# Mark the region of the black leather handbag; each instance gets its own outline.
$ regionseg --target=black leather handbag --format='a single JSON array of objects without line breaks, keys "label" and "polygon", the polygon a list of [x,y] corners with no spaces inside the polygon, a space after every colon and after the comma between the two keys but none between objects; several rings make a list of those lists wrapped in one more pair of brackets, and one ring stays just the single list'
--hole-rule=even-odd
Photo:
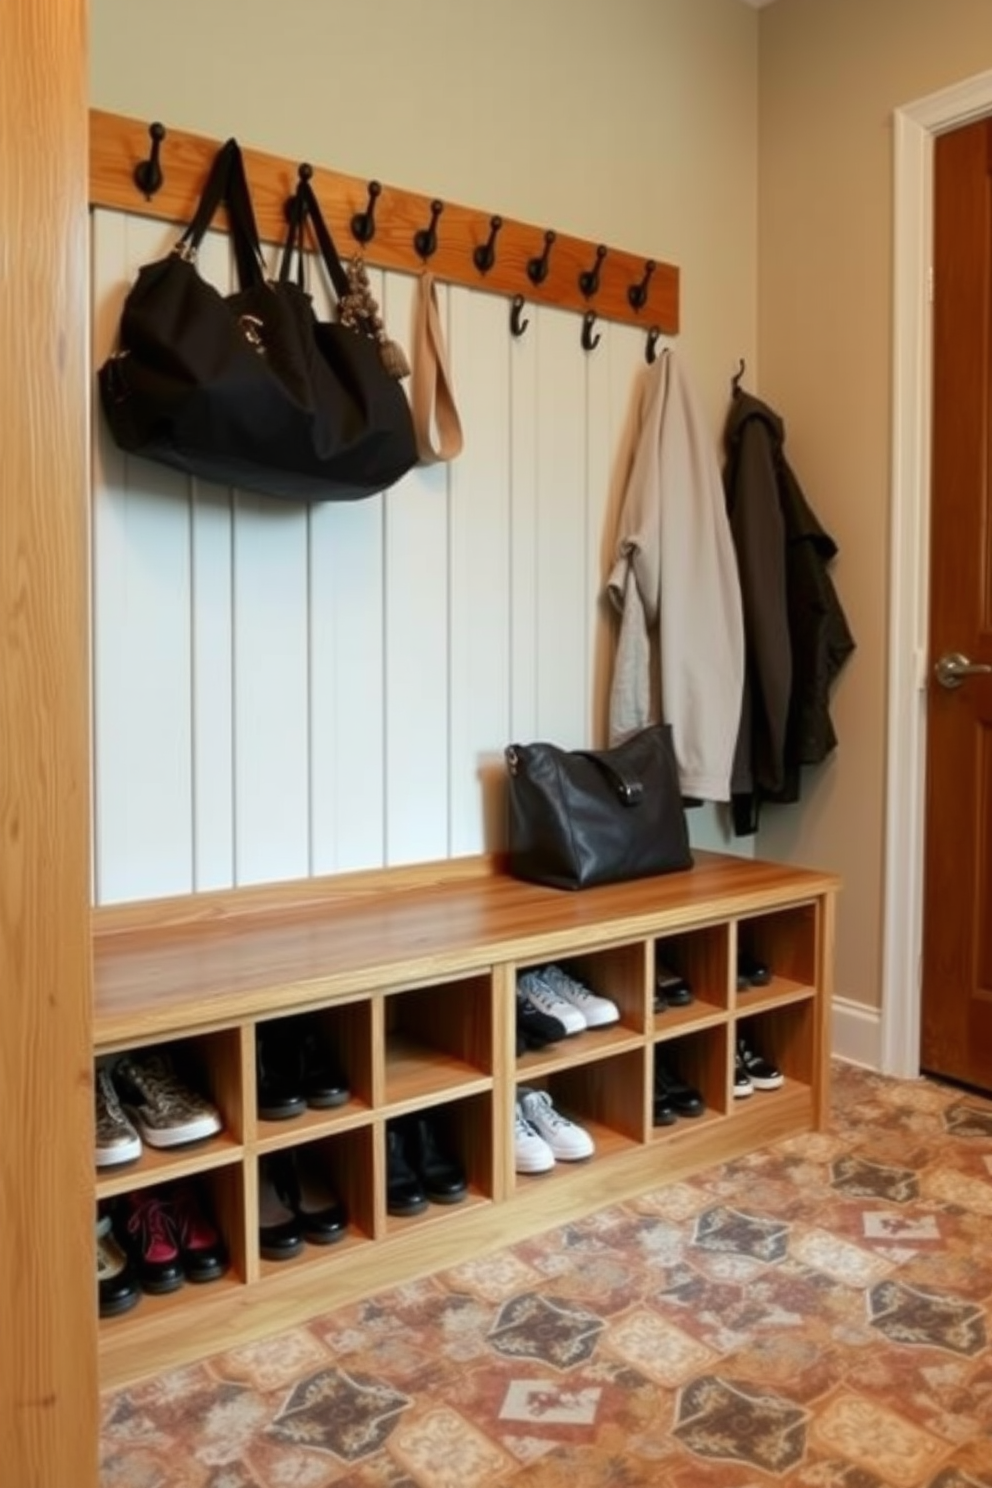
[{"label": "black leather handbag", "polygon": [[[98,371],[101,400],[112,435],[121,448],[213,482],[283,498],[308,501],[355,499],[386,489],[416,464],[417,450],[409,404],[401,386],[383,365],[376,325],[354,314],[350,325],[318,323],[308,293],[285,272],[276,283],[267,281],[241,151],[233,138],[218,150],[194,218],[173,251],[165,258],[142,268],[123,305],[117,350]],[[201,277],[194,263],[199,246],[221,202],[226,205],[237,270],[239,291],[226,297]],[[313,224],[324,263],[340,303],[350,286],[309,184],[301,181],[283,263],[302,241],[304,217]]]},{"label": "black leather handbag", "polygon": [[568,890],[687,869],[693,864],[669,725],[655,725],[644,729],[611,750],[568,751],[545,742],[509,746],[505,752],[509,784],[509,871],[516,877]]}]

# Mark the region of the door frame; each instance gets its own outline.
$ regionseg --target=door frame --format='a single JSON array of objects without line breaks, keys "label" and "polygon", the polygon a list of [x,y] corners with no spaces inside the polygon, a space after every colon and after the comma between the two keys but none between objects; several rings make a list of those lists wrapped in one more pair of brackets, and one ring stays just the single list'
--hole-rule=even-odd
[{"label": "door frame", "polygon": [[933,137],[992,113],[992,74],[992,69],[894,110],[894,213],[892,438],[889,553],[890,569],[881,1022],[881,1066],[884,1073],[911,1078],[920,1074],[921,985],[929,594],[929,545],[932,355],[931,320],[931,255],[933,216]]}]

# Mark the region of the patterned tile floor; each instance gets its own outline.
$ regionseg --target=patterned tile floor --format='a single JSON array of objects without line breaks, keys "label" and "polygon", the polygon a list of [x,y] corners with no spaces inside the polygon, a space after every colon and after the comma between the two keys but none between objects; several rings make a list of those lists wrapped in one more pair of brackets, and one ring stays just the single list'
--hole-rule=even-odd
[{"label": "patterned tile floor", "polygon": [[484,1488],[761,1488],[992,1488],[992,1101],[924,1081],[898,1082],[837,1064],[830,1131],[788,1140],[491,1256],[328,1314],[301,1328],[105,1396],[102,1420],[102,1488]]}]

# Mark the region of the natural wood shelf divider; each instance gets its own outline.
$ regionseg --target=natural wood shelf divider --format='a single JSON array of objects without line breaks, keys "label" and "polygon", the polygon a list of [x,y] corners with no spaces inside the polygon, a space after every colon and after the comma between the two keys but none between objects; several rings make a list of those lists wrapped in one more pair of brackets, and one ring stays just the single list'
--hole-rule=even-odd
[{"label": "natural wood shelf divider", "polygon": [[[679,331],[679,269],[659,260],[646,278],[649,259],[558,232],[549,249],[547,278],[535,285],[527,274],[528,261],[541,256],[552,224],[534,225],[504,217],[494,240],[495,261],[486,274],[477,269],[473,254],[490,240],[493,213],[446,201],[436,222],[437,250],[425,261],[417,255],[413,235],[431,224],[433,198],[383,183],[375,207],[375,236],[363,247],[351,233],[351,217],[368,209],[370,182],[311,163],[312,184],[342,257],[359,250],[370,265],[418,274],[426,266],[439,280],[568,310],[671,335]],[[134,168],[150,156],[149,123],[94,109],[90,113],[90,205],[185,224],[190,220],[219,141],[169,128],[161,144],[162,186],[148,199],[135,183]],[[282,242],[286,227],[285,204],[297,184],[299,162],[244,148],[243,152],[261,236],[267,242]],[[591,296],[583,294],[579,276],[594,270],[599,262],[599,287]],[[647,297],[640,310],[631,301],[630,290],[646,283]]]}]

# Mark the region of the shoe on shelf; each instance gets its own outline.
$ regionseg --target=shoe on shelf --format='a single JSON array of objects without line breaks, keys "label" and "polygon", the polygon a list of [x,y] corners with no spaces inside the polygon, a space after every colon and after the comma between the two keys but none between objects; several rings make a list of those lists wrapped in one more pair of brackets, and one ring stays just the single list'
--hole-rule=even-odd
[{"label": "shoe on shelf", "polygon": [[564,1025],[559,1019],[544,1012],[527,998],[518,988],[516,995],[516,1017],[517,1051],[518,1056],[530,1049],[540,1049],[567,1037],[568,1033]]},{"label": "shoe on shelf", "polygon": [[573,1035],[581,1032],[587,1028],[586,1018],[579,1008],[559,995],[538,970],[531,970],[517,974],[517,991],[527,1003],[546,1015],[555,1019],[564,1027],[566,1035]]},{"label": "shoe on shelf", "polygon": [[223,1124],[219,1113],[211,1102],[185,1085],[177,1076],[170,1056],[164,1052],[148,1051],[138,1054],[122,1056],[114,1066],[112,1076],[123,1106],[145,1142],[156,1148],[167,1148],[204,1139],[221,1131]]},{"label": "shoe on shelf", "polygon": [[192,1283],[205,1283],[218,1279],[226,1273],[229,1263],[227,1247],[193,1184],[186,1182],[175,1185],[166,1200],[185,1278]]},{"label": "shoe on shelf", "polygon": [[514,1141],[515,1172],[522,1174],[537,1174],[547,1172],[555,1166],[555,1156],[550,1146],[526,1117],[518,1100],[515,1106]]},{"label": "shoe on shelf", "polygon": [[307,1104],[303,1089],[303,1067],[301,1050],[290,1020],[278,1019],[260,1024],[256,1027],[256,1091],[258,1116],[264,1120],[281,1120],[294,1118],[306,1112]]},{"label": "shoe on shelf", "polygon": [[567,1118],[556,1109],[548,1092],[544,1090],[519,1087],[518,1105],[523,1117],[548,1145],[555,1159],[563,1161],[577,1161],[591,1157],[595,1149],[594,1141],[587,1131]]},{"label": "shoe on shelf", "polygon": [[435,1122],[425,1114],[409,1119],[405,1126],[404,1134],[406,1155],[415,1172],[428,1199],[434,1203],[451,1204],[459,1202],[467,1196],[468,1184],[462,1164],[450,1151],[439,1134]]},{"label": "shoe on shelf", "polygon": [[735,1050],[735,1065],[733,1085],[733,1098],[740,1099],[750,1097],[754,1092],[754,1086],[747,1069],[741,1057],[740,1049]]},{"label": "shoe on shelf", "polygon": [[259,1162],[259,1192],[258,1201],[259,1223],[259,1250],[263,1258],[275,1261],[286,1261],[296,1256],[304,1249],[304,1234],[301,1219],[280,1195],[280,1164],[284,1154],[262,1156]]},{"label": "shoe on shelf", "polygon": [[307,1106],[317,1109],[330,1109],[346,1104],[351,1097],[348,1082],[326,1040],[319,1020],[313,1016],[301,1018],[301,1045],[303,1093]]},{"label": "shoe on shelf", "polygon": [[96,1225],[96,1254],[99,1316],[105,1318],[117,1316],[132,1309],[140,1301],[141,1291],[133,1265],[114,1233],[112,1215],[108,1213],[98,1214]]},{"label": "shoe on shelf", "polygon": [[784,1083],[784,1076],[778,1068],[750,1046],[745,1038],[739,1038],[737,1043],[736,1058],[747,1074],[754,1089],[760,1091],[780,1088]]},{"label": "shoe on shelf", "polygon": [[134,1265],[141,1288],[144,1292],[155,1295],[173,1292],[184,1284],[185,1276],[179,1245],[169,1207],[159,1191],[151,1189],[126,1194],[122,1202],[122,1221],[118,1233]]},{"label": "shoe on shelf", "polygon": [[142,1155],[142,1143],[139,1134],[121,1107],[118,1094],[113,1084],[110,1070],[104,1063],[95,1068],[95,1160],[97,1168],[132,1162]]},{"label": "shoe on shelf", "polygon": [[676,1071],[659,1058],[656,1052],[654,1071],[654,1099],[656,1108],[668,1106],[675,1112],[676,1116],[697,1117],[704,1114],[706,1107],[702,1094],[696,1088],[684,1081]]},{"label": "shoe on shelf", "polygon": [[581,1013],[588,1028],[608,1026],[619,1021],[620,1015],[619,1007],[612,1000],[594,992],[581,981],[557,964],[550,964],[540,969],[539,974],[558,996]]},{"label": "shoe on shelf", "polygon": [[666,1088],[656,1083],[653,1092],[653,1125],[658,1126],[667,1126],[675,1124],[678,1119],[678,1113]]},{"label": "shoe on shelf", "polygon": [[392,1215],[407,1217],[423,1213],[428,1206],[428,1199],[420,1180],[408,1160],[405,1152],[404,1133],[395,1122],[387,1124],[387,1212]]},{"label": "shoe on shelf", "polygon": [[737,989],[743,991],[756,987],[768,985],[772,979],[772,974],[768,965],[747,951],[739,950],[737,958]]},{"label": "shoe on shelf", "polygon": [[661,961],[656,959],[654,1001],[654,1012],[660,1012],[668,1008],[676,1008],[690,1005],[694,999],[690,985],[684,977]]},{"label": "shoe on shelf", "polygon": [[278,1155],[273,1165],[273,1176],[278,1196],[299,1220],[304,1239],[313,1244],[322,1245],[333,1244],[345,1235],[348,1223],[347,1209],[332,1188],[320,1159],[319,1150],[309,1145]]}]

